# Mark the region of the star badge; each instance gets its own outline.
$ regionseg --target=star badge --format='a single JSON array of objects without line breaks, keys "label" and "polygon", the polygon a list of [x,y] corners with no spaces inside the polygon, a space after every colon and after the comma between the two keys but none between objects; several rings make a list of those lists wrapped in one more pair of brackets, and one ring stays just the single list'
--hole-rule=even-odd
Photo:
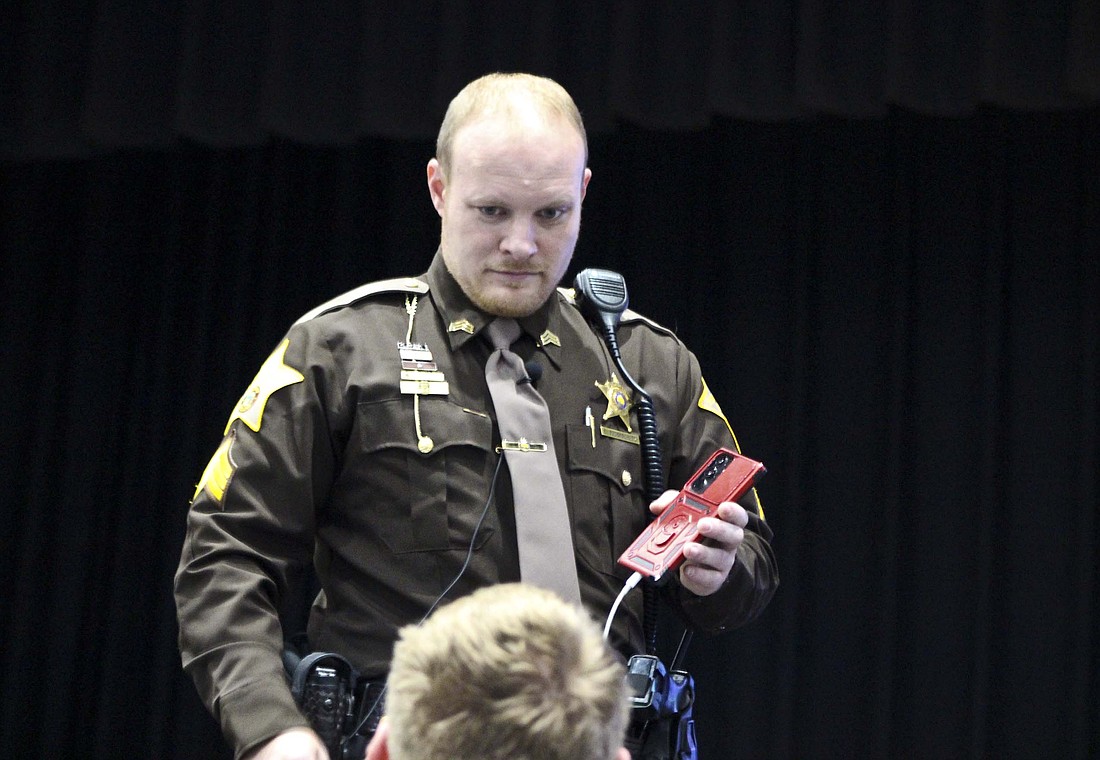
[{"label": "star badge", "polygon": [[632,391],[621,383],[613,372],[609,381],[604,383],[596,382],[595,384],[608,399],[608,407],[601,419],[607,420],[613,417],[619,417],[628,431],[632,431],[629,418],[629,412],[633,404]]}]

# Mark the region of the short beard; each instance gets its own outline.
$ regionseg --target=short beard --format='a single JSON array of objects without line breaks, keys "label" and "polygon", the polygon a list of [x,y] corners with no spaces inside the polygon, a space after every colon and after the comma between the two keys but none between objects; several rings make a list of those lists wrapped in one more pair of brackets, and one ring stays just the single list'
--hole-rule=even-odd
[{"label": "short beard", "polygon": [[534,313],[546,303],[554,293],[557,283],[553,283],[540,297],[517,302],[515,298],[508,298],[489,295],[483,292],[475,292],[477,283],[469,283],[455,274],[447,260],[447,256],[444,252],[443,257],[444,265],[461,290],[475,307],[481,311],[490,315],[517,319],[526,317]]},{"label": "short beard", "polygon": [[523,302],[518,302],[514,299],[509,299],[479,295],[469,292],[463,285],[459,283],[466,295],[479,310],[491,315],[510,318],[523,318],[532,314],[545,304],[553,292],[553,288],[540,298],[534,300],[533,304],[529,303],[525,298]]}]

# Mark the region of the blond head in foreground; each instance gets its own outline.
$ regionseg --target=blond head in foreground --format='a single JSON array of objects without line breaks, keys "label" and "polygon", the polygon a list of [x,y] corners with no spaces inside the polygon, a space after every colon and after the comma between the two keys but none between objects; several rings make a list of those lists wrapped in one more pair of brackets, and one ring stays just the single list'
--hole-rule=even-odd
[{"label": "blond head in foreground", "polygon": [[597,624],[580,609],[568,604],[551,592],[518,583],[484,588],[437,611],[424,625],[403,628],[394,651],[386,700],[386,718],[368,749],[367,760],[421,760],[439,758],[462,760],[622,760],[630,756],[622,746],[628,709],[623,666],[603,641]]}]

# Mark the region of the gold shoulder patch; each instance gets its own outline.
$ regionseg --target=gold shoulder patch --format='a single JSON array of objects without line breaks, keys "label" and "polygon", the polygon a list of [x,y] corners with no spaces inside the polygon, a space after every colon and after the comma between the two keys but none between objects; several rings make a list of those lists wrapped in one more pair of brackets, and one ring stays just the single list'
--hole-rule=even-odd
[{"label": "gold shoulder patch", "polygon": [[721,409],[719,404],[713,395],[704,379],[702,379],[702,390],[698,404],[700,408],[713,413],[720,417],[728,426],[728,421]]},{"label": "gold shoulder patch", "polygon": [[235,432],[225,436],[203,472],[192,499],[192,503],[204,489],[218,505],[222,505],[227,488],[235,470],[235,466],[232,461],[231,450],[235,436]]},{"label": "gold shoulder patch", "polygon": [[285,339],[264,363],[255,378],[238,403],[225,428],[227,434],[234,420],[239,419],[255,432],[259,432],[262,422],[262,417],[267,401],[272,393],[284,387],[303,381],[304,377],[301,373],[285,364],[284,358],[289,345],[289,339]]},{"label": "gold shoulder patch", "polygon": [[[702,390],[698,404],[699,408],[706,410],[716,415],[722,419],[733,438],[735,450],[740,453],[741,451],[739,443],[728,421],[706,383],[705,379],[702,379]],[[763,507],[758,494],[757,495],[757,503],[760,519],[765,520]]]},{"label": "gold shoulder patch", "polygon": [[698,407],[706,411],[713,413],[723,420],[734,439],[738,451],[740,451],[736,438],[728,421],[720,407],[719,403],[710,390],[705,380],[701,378],[702,386],[701,394],[698,403]]}]

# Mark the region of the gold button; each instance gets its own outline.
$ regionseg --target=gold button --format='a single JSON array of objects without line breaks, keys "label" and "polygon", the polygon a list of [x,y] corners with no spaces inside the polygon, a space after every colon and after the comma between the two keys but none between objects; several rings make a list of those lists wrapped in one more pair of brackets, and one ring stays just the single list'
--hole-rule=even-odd
[{"label": "gold button", "polygon": [[629,487],[632,482],[632,477],[629,471],[624,470],[621,475],[621,479],[624,486]]},{"label": "gold button", "polygon": [[434,442],[429,436],[421,436],[418,441],[418,448],[420,452],[426,454],[431,452],[434,447]]}]

